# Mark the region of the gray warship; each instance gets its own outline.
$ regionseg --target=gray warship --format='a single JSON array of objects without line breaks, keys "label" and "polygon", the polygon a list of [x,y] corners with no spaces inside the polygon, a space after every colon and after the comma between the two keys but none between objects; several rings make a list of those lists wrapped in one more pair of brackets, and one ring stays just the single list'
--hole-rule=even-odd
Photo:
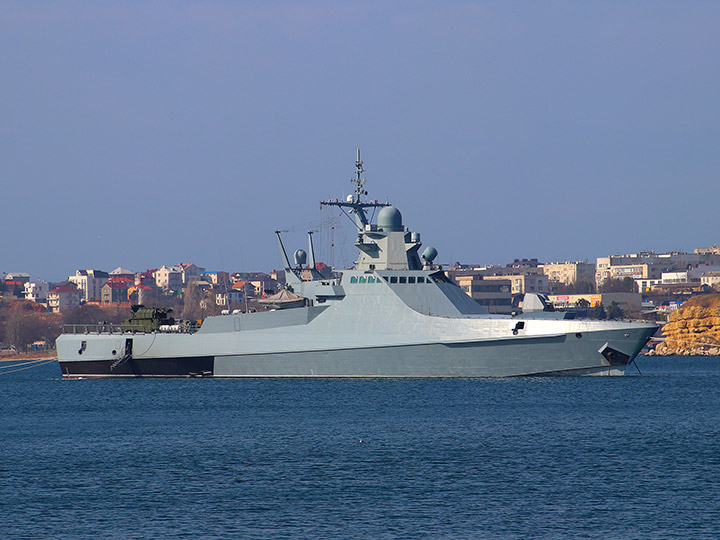
[{"label": "gray warship", "polygon": [[[430,246],[421,253],[420,234],[405,228],[400,211],[388,203],[367,200],[362,162],[358,151],[353,193],[345,199],[322,201],[321,205],[338,207],[356,221],[359,256],[354,266],[329,279],[317,272],[311,233],[308,253],[298,249],[294,266],[290,262],[279,231],[275,231],[284,266],[287,288],[268,301],[268,310],[250,313],[234,312],[206,318],[199,328],[177,324],[163,312],[141,307],[126,325],[73,325],[57,338],[58,361],[64,377],[488,377],[559,375],[622,375],[658,327],[655,323],[569,319],[541,311],[511,315],[493,315],[462,291],[434,262],[438,252]],[[368,210],[378,211],[376,223],[368,219]],[[301,273],[300,268],[306,264],[310,272]]]}]

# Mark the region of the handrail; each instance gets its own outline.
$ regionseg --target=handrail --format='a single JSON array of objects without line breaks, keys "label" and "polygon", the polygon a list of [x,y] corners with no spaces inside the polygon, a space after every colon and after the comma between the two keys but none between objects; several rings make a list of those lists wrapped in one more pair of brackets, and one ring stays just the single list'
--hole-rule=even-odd
[{"label": "handrail", "polygon": [[166,331],[162,329],[149,331],[142,325],[136,325],[125,323],[121,324],[107,323],[97,323],[95,324],[63,324],[62,331],[63,334],[125,334],[129,333],[136,334],[141,334],[157,332],[180,333],[194,333],[198,328],[191,325],[174,325],[172,330]]}]

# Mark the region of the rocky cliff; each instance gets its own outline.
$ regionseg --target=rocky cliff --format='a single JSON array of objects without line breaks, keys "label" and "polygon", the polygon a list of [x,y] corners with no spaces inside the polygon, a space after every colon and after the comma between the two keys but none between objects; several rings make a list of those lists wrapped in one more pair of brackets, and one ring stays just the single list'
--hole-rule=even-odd
[{"label": "rocky cliff", "polygon": [[672,355],[681,355],[685,356],[696,355],[720,356],[720,294],[707,294],[696,296],[687,301],[676,311],[669,316],[668,322],[662,329],[663,342],[659,343],[652,354],[667,356]]}]

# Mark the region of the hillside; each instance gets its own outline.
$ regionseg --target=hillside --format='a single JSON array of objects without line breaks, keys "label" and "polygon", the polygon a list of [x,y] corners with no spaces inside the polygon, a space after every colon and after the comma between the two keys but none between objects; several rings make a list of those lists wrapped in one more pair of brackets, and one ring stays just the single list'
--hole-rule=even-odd
[{"label": "hillside", "polygon": [[720,294],[707,294],[696,296],[687,301],[676,311],[672,313],[662,331],[665,341],[657,346],[654,353],[658,355],[697,355],[720,356]]}]

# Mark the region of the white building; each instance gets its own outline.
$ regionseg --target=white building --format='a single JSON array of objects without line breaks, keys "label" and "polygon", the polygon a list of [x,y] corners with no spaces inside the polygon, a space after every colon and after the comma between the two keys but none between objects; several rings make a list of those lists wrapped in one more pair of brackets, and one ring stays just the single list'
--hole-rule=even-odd
[{"label": "white building", "polygon": [[109,274],[104,271],[87,269],[89,270],[77,270],[75,276],[71,276],[67,279],[76,285],[82,294],[82,300],[86,302],[100,302],[101,298],[101,292],[102,288],[107,282],[109,278]]},{"label": "white building", "polygon": [[48,307],[54,312],[59,312],[79,306],[82,300],[83,294],[74,283],[66,283],[55,288],[48,292]]},{"label": "white building", "polygon": [[651,291],[654,286],[662,283],[662,279],[650,279],[640,278],[634,280],[635,282],[636,291],[640,293],[647,293]]},{"label": "white building", "polygon": [[121,267],[119,267],[109,273],[109,278],[124,278],[135,281],[135,272],[131,270]]},{"label": "white building", "polygon": [[229,273],[222,271],[213,271],[209,272],[202,272],[202,278],[206,281],[215,285],[228,285],[230,282],[230,277]]},{"label": "white building", "polygon": [[585,282],[594,283],[595,277],[596,265],[585,261],[579,261],[573,262],[567,261],[565,262],[558,262],[546,263],[542,265],[543,273],[548,277],[549,281],[562,284],[569,285],[579,282]]},{"label": "white building", "polygon": [[219,306],[226,306],[235,304],[239,304],[245,300],[245,297],[242,290],[236,290],[230,289],[226,292],[216,294],[216,304]]},{"label": "white building", "polygon": [[201,281],[201,275],[205,272],[205,268],[200,267],[192,263],[182,263],[178,265],[182,272],[182,283],[186,285],[191,281]]},{"label": "white building", "polygon": [[179,266],[163,266],[153,273],[157,287],[166,290],[180,290],[183,285],[183,269]]},{"label": "white building", "polygon": [[696,249],[696,253],[672,252],[664,253],[646,252],[597,258],[596,267],[596,283],[599,288],[607,279],[622,279],[629,276],[635,280],[652,280],[661,279],[662,272],[669,272],[693,268],[720,264],[720,254],[709,252],[698,253]]},{"label": "white building", "polygon": [[24,294],[26,299],[37,303],[44,303],[48,301],[49,285],[45,280],[41,280],[25,283],[24,288]]},{"label": "white building", "polygon": [[717,288],[720,286],[720,272],[708,272],[704,273],[701,277],[701,285],[706,285],[710,287]]}]

